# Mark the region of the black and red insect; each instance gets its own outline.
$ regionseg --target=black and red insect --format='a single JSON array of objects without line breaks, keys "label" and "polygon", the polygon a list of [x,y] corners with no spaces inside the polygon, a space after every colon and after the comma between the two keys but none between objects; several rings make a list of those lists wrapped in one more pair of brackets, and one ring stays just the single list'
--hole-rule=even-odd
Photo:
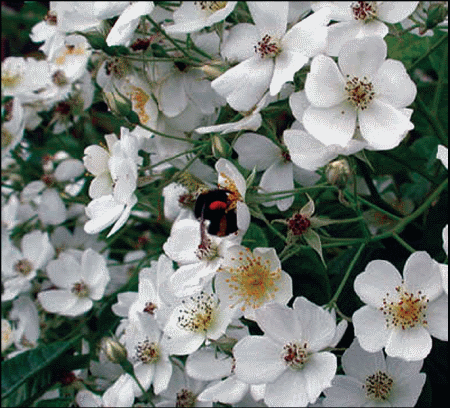
[{"label": "black and red insect", "polygon": [[196,217],[203,223],[205,219],[210,221],[208,229],[208,233],[213,235],[220,236],[228,235],[237,231],[237,217],[235,209],[230,207],[230,203],[228,199],[229,192],[227,190],[219,189],[215,189],[203,193],[199,195],[196,201],[194,212]]}]

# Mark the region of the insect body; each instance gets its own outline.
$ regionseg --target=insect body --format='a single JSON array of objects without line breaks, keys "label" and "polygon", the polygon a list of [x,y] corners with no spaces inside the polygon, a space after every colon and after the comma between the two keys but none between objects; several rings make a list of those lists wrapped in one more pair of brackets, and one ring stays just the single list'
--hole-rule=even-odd
[{"label": "insect body", "polygon": [[200,194],[197,198],[194,211],[197,218],[203,223],[205,219],[210,221],[208,229],[208,233],[213,235],[220,236],[228,235],[237,231],[237,216],[235,210],[229,208],[228,191],[226,190],[216,189]]}]

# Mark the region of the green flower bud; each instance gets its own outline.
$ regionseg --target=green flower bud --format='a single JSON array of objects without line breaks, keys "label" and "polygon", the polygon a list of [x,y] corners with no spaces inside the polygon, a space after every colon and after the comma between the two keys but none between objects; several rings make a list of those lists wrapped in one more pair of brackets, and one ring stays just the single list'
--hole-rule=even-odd
[{"label": "green flower bud", "polygon": [[351,175],[351,170],[349,165],[346,159],[337,160],[332,162],[328,164],[325,171],[327,179],[329,183],[336,186],[341,189],[345,187]]},{"label": "green flower bud", "polygon": [[111,362],[115,363],[120,364],[125,361],[127,361],[127,351],[125,347],[121,343],[114,339],[109,337],[104,337],[101,342],[101,347],[107,357]]}]

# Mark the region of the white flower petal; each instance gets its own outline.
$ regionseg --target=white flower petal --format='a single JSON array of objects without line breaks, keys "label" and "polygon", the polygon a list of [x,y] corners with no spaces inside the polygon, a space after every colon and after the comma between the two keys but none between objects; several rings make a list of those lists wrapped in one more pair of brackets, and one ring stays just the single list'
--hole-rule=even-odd
[{"label": "white flower petal", "polygon": [[232,27],[229,32],[221,47],[221,56],[231,62],[237,61],[241,62],[255,55],[254,47],[260,39],[259,36],[258,31],[255,25],[247,23],[239,23]]},{"label": "white flower petal", "polygon": [[[259,185],[262,191],[266,193],[270,193],[279,191],[290,190],[294,189],[293,172],[293,166],[292,162],[287,162],[285,163],[280,160],[274,162],[264,173],[262,177]],[[283,196],[286,198],[261,203],[265,206],[269,206],[276,205],[280,211],[285,211],[294,203],[294,196]]]},{"label": "white flower petal", "polygon": [[70,291],[66,290],[49,290],[38,293],[38,299],[40,303],[45,310],[50,313],[63,314],[67,310],[71,309],[76,303],[78,299]]},{"label": "white flower petal", "polygon": [[351,377],[340,375],[336,375],[332,382],[332,387],[328,388],[324,390],[325,398],[323,401],[323,406],[328,407],[356,407],[363,406],[364,402],[366,402],[366,396],[361,382]]},{"label": "white flower petal", "polygon": [[383,298],[385,298],[387,294],[393,295],[395,292],[395,287],[402,284],[402,278],[399,272],[390,262],[383,260],[374,260],[367,265],[365,271],[357,276],[354,282],[354,287],[355,291],[364,303],[368,304],[376,308],[382,306]]},{"label": "white flower petal", "polygon": [[316,108],[328,108],[339,104],[346,100],[347,96],[345,92],[345,80],[338,68],[337,64],[329,57],[322,55],[318,55],[312,60],[310,70],[307,76],[305,84],[305,91],[309,102]]},{"label": "white flower petal", "polygon": [[419,2],[417,1],[406,1],[402,2],[380,2],[380,4],[377,4],[377,17],[381,20],[392,24],[397,23],[405,19],[414,12]]},{"label": "white flower petal", "polygon": [[403,64],[399,61],[388,59],[382,64],[375,77],[373,83],[377,98],[381,98],[396,108],[402,108],[411,104],[415,99],[417,92],[417,88],[415,84],[409,76]]},{"label": "white flower petal", "polygon": [[280,91],[282,87],[285,83],[289,81],[293,81],[294,75],[300,69],[308,62],[309,58],[301,53],[289,50],[283,50],[275,59],[275,65],[272,79],[270,85],[270,95],[277,95]]},{"label": "white flower petal", "polygon": [[62,223],[66,220],[67,216],[67,212],[64,203],[59,194],[57,190],[53,189],[47,189],[42,193],[41,197],[41,201],[39,205],[38,210],[39,217],[43,223],[53,225],[57,225]]},{"label": "white flower petal", "polygon": [[428,297],[429,301],[433,301],[435,299],[442,293],[441,278],[439,267],[439,265],[426,251],[418,251],[410,255],[405,264],[403,275],[404,277],[406,289],[415,293],[419,290]]},{"label": "white flower petal", "polygon": [[386,355],[393,357],[398,357],[408,361],[414,361],[424,359],[430,353],[432,345],[431,337],[428,331],[422,326],[418,326],[413,328],[407,328],[406,330],[398,329],[392,330],[385,347]]},{"label": "white flower petal", "polygon": [[247,392],[250,386],[237,379],[236,376],[231,376],[226,379],[218,383],[208,387],[197,397],[199,401],[219,401],[225,404],[232,404],[239,403]]},{"label": "white flower petal", "polygon": [[352,319],[356,336],[362,348],[367,351],[372,352],[376,352],[382,349],[385,345],[389,336],[390,332],[387,331],[386,326],[386,322],[382,312],[370,306],[363,306],[354,313]]},{"label": "white flower petal", "polygon": [[223,353],[219,353],[212,348],[201,348],[187,357],[186,364],[186,373],[191,377],[203,381],[210,381],[223,378],[230,375],[232,370],[233,361],[231,357]]},{"label": "white flower petal", "polygon": [[251,1],[247,3],[254,22],[258,29],[261,38],[266,34],[279,39],[284,35],[286,31],[288,11],[289,3],[281,1],[276,3],[270,2],[257,2]]},{"label": "white flower petal", "polygon": [[239,156],[238,160],[240,165],[249,170],[253,170],[254,167],[258,171],[265,170],[272,164],[274,160],[281,159],[281,149],[268,138],[264,136],[254,133],[245,133],[239,137],[233,146]]},{"label": "white flower petal", "polygon": [[306,407],[309,402],[307,391],[307,384],[305,376],[302,370],[298,371],[287,369],[277,380],[266,385],[266,389],[264,397],[264,402],[271,407]]},{"label": "white flower petal", "polygon": [[390,149],[397,146],[405,135],[407,131],[413,129],[414,125],[400,110],[380,99],[374,99],[370,105],[364,110],[358,112],[358,120],[362,137],[373,147],[379,149]]},{"label": "white flower petal", "polygon": [[185,90],[184,79],[184,75],[181,73],[173,73],[160,87],[158,100],[160,109],[167,117],[174,117],[182,113],[187,106],[188,102],[188,98]]},{"label": "white flower petal", "polygon": [[351,78],[356,77],[361,78],[366,77],[371,80],[384,62],[387,55],[387,46],[383,39],[378,37],[368,37],[360,39],[355,39],[348,42],[342,47],[339,53],[338,64],[343,76],[350,75]]},{"label": "white flower petal", "polygon": [[238,111],[249,111],[258,103],[268,88],[273,74],[274,62],[272,59],[262,59],[259,55],[255,55],[228,70],[223,74],[211,83],[212,88],[220,95],[225,98],[229,105],[234,109]]},{"label": "white flower petal", "polygon": [[310,356],[307,363],[303,369],[306,380],[306,389],[308,396],[309,402],[315,402],[323,390],[331,386],[331,382],[336,373],[337,367],[337,359],[335,355],[329,352],[323,352],[319,353],[315,353]]},{"label": "white flower petal", "polygon": [[311,105],[305,112],[303,118],[304,125],[307,131],[322,143],[326,145],[332,145],[337,144],[343,147],[349,143],[355,132],[356,120],[356,111],[345,102],[330,108],[315,108]]},{"label": "white flower petal", "polygon": [[427,319],[428,325],[427,327],[431,335],[443,341],[448,341],[448,295],[443,294],[437,299],[429,304],[427,310]]},{"label": "white flower petal", "polygon": [[280,355],[282,349],[271,340],[262,336],[247,336],[241,340],[234,346],[233,353],[236,360],[236,366],[235,371],[238,378],[243,381],[249,384],[258,384],[272,382],[278,378],[287,368],[284,364]]}]

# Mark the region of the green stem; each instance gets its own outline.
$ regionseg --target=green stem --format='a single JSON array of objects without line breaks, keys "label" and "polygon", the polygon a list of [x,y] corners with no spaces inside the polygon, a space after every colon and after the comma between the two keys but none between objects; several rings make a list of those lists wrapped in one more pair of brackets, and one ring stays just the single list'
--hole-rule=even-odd
[{"label": "green stem", "polygon": [[418,65],[440,46],[443,43],[448,39],[448,34],[444,36],[438,41],[422,56],[414,62],[411,65],[407,70],[410,74],[414,68]]},{"label": "green stem", "polygon": [[438,117],[432,114],[425,103],[422,100],[418,93],[416,97],[416,102],[419,109],[424,115],[427,120],[430,124],[442,144],[446,146],[448,145],[448,142],[446,132],[442,125],[438,119]]},{"label": "green stem", "polygon": [[197,62],[201,62],[201,60],[195,57],[193,57],[184,49],[178,44],[168,35],[167,34],[164,29],[162,29],[160,25],[153,20],[152,18],[147,15],[146,17],[147,19],[156,29],[158,31],[175,47],[188,58]]},{"label": "green stem", "polygon": [[174,159],[185,155],[189,153],[194,153],[198,151],[200,149],[202,149],[202,147],[200,146],[194,148],[180,153],[170,157],[166,159],[164,159],[154,164],[141,168],[140,171],[144,171],[149,170],[162,164],[166,162],[168,162]]},{"label": "green stem", "polygon": [[445,46],[444,55],[440,64],[441,64],[438,75],[438,81],[437,86],[434,97],[432,111],[434,116],[438,116],[438,111],[444,84],[444,78],[445,74],[448,69],[448,47]]},{"label": "green stem", "polygon": [[287,242],[287,238],[281,234],[278,230],[274,228],[266,218],[262,212],[257,206],[255,210],[255,208],[249,207],[249,209],[251,212],[251,214],[257,218],[262,220],[273,233],[279,237],[285,242]]},{"label": "green stem", "polygon": [[365,247],[366,243],[362,243],[358,249],[357,253],[356,253],[347,269],[347,270],[336,292],[333,297],[328,304],[329,305],[333,305],[337,303],[337,300],[343,289],[352,271],[362,252]]},{"label": "green stem", "polygon": [[393,232],[392,235],[392,237],[398,241],[402,246],[412,253],[416,252],[417,251],[413,248],[405,241],[395,232]]},{"label": "green stem", "polygon": [[395,233],[400,234],[406,226],[421,215],[425,211],[429,208],[436,199],[441,192],[447,187],[448,183],[448,179],[445,179],[433,193],[427,198],[425,202],[409,215],[400,220],[396,226],[391,230],[385,233],[376,236],[372,238],[372,241],[376,241],[390,237]]},{"label": "green stem", "polygon": [[169,135],[158,131],[140,123],[137,125],[148,131],[160,136],[168,138],[185,142],[195,144],[201,142],[199,141],[193,140],[181,137]]}]

